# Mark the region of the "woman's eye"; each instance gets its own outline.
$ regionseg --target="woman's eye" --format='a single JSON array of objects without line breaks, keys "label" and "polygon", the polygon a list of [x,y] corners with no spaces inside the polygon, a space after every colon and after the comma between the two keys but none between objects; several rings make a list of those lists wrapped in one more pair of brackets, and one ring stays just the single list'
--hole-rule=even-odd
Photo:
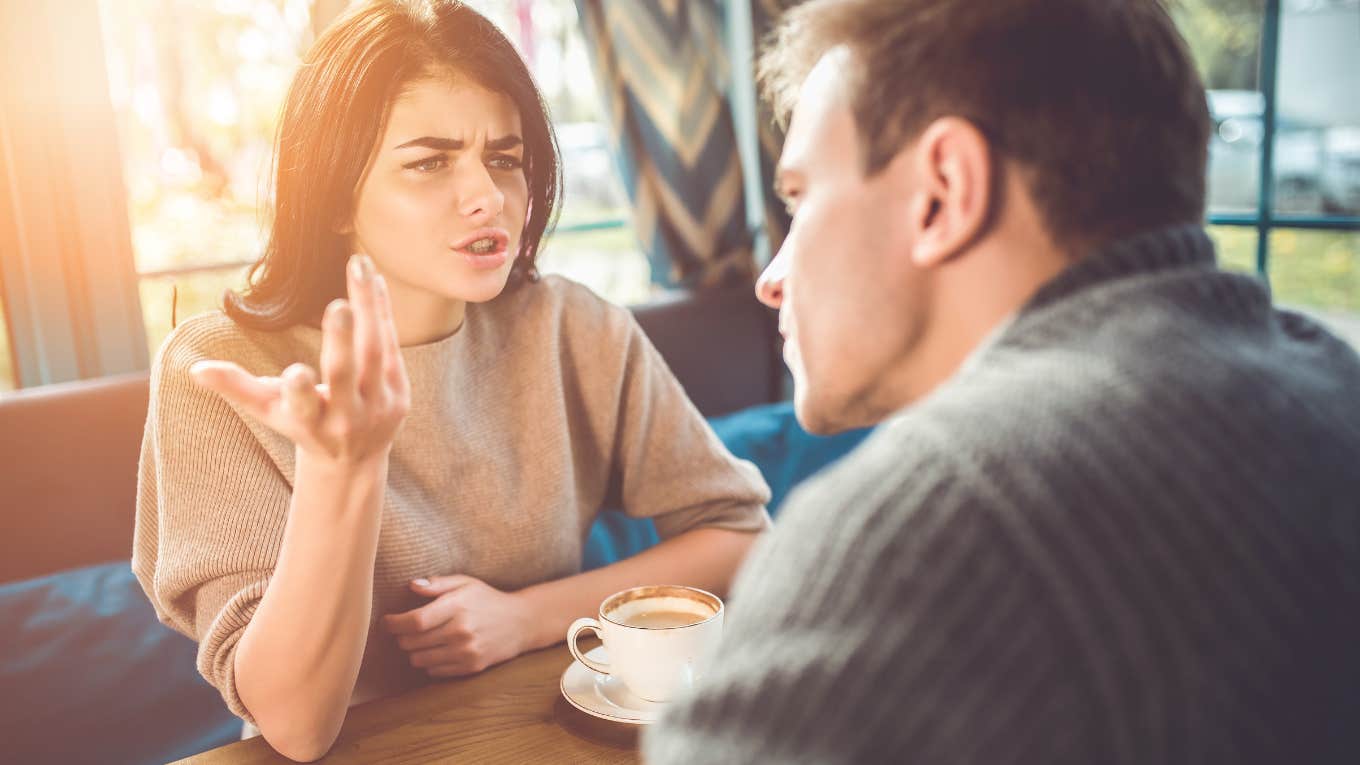
[{"label": "woman's eye", "polygon": [[522,168],[522,161],[515,157],[508,155],[498,155],[489,159],[488,164],[494,168],[504,170],[516,170]]},{"label": "woman's eye", "polygon": [[415,162],[409,163],[404,166],[409,169],[413,169],[423,173],[431,173],[442,169],[447,166],[448,162],[446,155],[435,155]]}]

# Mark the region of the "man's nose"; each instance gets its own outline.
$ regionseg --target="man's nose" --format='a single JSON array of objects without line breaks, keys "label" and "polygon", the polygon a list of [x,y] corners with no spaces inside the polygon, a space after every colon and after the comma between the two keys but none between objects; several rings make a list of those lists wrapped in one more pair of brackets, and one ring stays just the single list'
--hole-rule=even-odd
[{"label": "man's nose", "polygon": [[782,305],[784,280],[787,274],[789,258],[785,254],[782,247],[764,270],[758,280],[755,287],[756,296],[759,301],[769,307],[777,309]]}]

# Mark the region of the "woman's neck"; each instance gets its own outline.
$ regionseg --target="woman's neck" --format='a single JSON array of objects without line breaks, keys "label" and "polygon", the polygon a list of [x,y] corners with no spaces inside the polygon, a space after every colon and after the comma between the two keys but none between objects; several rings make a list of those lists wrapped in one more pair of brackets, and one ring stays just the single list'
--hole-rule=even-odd
[{"label": "woman's neck", "polygon": [[403,347],[426,344],[448,337],[460,329],[464,320],[466,305],[465,301],[433,294],[423,289],[388,278],[387,282],[399,344]]}]

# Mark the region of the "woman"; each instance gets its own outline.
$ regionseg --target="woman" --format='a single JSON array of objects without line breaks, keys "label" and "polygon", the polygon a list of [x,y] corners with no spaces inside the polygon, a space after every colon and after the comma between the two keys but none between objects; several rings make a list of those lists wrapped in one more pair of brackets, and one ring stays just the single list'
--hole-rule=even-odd
[{"label": "woman", "polygon": [[[288,758],[314,760],[331,747],[349,705],[439,677],[464,675],[560,640],[573,617],[593,613],[608,593],[645,582],[678,582],[723,591],[758,531],[766,528],[768,490],[754,469],[725,452],[627,312],[562,278],[538,278],[533,263],[557,197],[557,156],[546,109],[516,51],[488,21],[454,1],[386,2],[361,6],[319,38],[290,89],[278,136],[273,233],[246,292],[226,296],[225,311],[196,316],[176,329],[157,355],[143,452],[133,567],[163,621],[199,641],[198,667],[231,707]],[[582,541],[599,507],[610,501],[655,520],[663,543],[633,558],[580,574]]]}]

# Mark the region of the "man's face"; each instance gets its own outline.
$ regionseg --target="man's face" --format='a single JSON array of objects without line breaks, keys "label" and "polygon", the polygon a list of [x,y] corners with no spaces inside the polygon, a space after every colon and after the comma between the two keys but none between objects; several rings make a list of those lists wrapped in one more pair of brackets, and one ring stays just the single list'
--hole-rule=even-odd
[{"label": "man's face", "polygon": [[909,254],[912,242],[905,206],[911,190],[905,172],[880,172],[867,179],[862,171],[861,143],[844,91],[849,60],[843,51],[832,51],[819,62],[802,86],[782,152],[777,186],[793,214],[793,224],[779,252],[762,275],[756,291],[762,302],[779,309],[781,333],[785,336],[785,358],[796,382],[795,409],[800,422],[811,432],[827,433],[877,422],[904,403],[892,390],[893,371],[908,357],[923,331],[928,305],[928,276],[911,266]]}]

